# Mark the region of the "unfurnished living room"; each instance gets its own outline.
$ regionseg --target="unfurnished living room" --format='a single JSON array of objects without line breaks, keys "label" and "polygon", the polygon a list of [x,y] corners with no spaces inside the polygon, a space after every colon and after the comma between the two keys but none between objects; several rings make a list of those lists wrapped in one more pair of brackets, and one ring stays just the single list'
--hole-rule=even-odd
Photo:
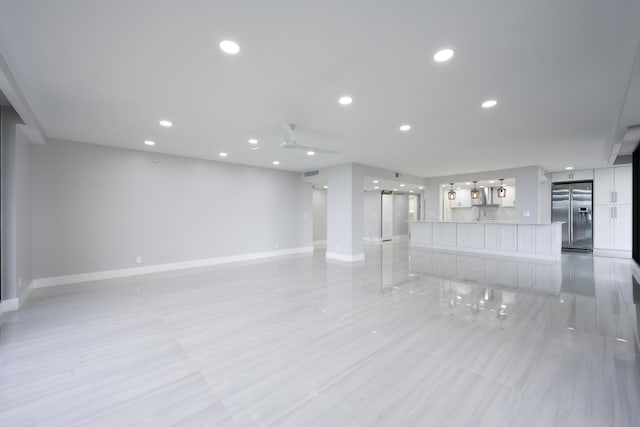
[{"label": "unfurnished living room", "polygon": [[496,1],[334,1],[0,0],[0,143],[1,149],[0,426],[630,426],[640,426],[640,2],[636,0]]}]

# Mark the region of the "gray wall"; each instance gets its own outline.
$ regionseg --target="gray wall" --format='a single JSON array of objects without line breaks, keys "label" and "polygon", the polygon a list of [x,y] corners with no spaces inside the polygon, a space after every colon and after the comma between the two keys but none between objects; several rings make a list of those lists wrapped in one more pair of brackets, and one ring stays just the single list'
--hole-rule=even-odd
[{"label": "gray wall", "polygon": [[2,261],[3,299],[10,299],[18,297],[29,284],[32,278],[31,260],[32,256],[31,245],[31,184],[30,159],[32,145],[19,127],[23,122],[11,107],[1,107],[2,157],[2,230],[3,236]]},{"label": "gray wall", "polygon": [[142,266],[310,246],[312,235],[312,187],[301,180],[297,173],[171,156],[71,142],[51,141],[45,146],[33,146],[33,276],[39,278],[135,267],[137,255],[142,256]]},{"label": "gray wall", "polygon": [[323,189],[313,189],[313,242],[326,241],[327,237],[327,190]]},{"label": "gray wall", "polygon": [[407,221],[408,219],[408,195],[404,194],[393,194],[393,236],[404,236],[409,234]]},{"label": "gray wall", "polygon": [[365,240],[370,239],[376,240],[381,238],[381,191],[364,191],[364,222],[363,231]]}]

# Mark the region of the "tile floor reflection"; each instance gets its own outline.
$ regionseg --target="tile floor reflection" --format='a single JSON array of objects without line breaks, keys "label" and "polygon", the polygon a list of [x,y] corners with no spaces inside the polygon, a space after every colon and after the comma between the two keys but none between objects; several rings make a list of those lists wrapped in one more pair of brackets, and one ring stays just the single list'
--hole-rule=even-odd
[{"label": "tile floor reflection", "polygon": [[633,286],[629,261],[574,254],[563,255],[562,263],[478,256],[410,249],[406,242],[366,246],[366,261],[352,265],[325,260],[322,253],[90,283],[38,290],[24,309],[11,314],[0,327],[0,425],[320,425],[526,426],[531,425],[624,426],[640,425],[638,327],[640,290]]}]

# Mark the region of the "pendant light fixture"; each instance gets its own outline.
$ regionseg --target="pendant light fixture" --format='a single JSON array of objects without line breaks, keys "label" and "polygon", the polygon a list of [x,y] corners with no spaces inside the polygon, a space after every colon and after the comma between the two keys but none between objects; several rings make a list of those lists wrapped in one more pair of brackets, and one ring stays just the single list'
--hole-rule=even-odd
[{"label": "pendant light fixture", "polygon": [[451,188],[449,192],[448,193],[448,199],[451,200],[455,200],[456,198],[456,193],[453,188],[454,183],[450,183]]},{"label": "pendant light fixture", "polygon": [[503,183],[504,179],[499,179],[500,181],[500,186],[497,190],[497,194],[499,198],[505,198],[506,196],[507,190],[503,185]]},{"label": "pendant light fixture", "polygon": [[474,187],[470,192],[471,199],[478,199],[480,194],[480,192],[477,188],[477,182],[479,181],[473,181],[474,185]]}]

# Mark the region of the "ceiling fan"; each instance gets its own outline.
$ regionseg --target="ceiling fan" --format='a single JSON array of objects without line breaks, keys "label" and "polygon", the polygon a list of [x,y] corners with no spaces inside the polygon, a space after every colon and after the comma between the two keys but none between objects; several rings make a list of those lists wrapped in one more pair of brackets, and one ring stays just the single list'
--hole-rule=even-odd
[{"label": "ceiling fan", "polygon": [[280,146],[281,148],[288,149],[300,149],[309,152],[324,154],[335,154],[339,153],[339,151],[317,147],[298,144],[295,138],[295,134],[296,124],[283,124],[284,132],[284,142]]}]

